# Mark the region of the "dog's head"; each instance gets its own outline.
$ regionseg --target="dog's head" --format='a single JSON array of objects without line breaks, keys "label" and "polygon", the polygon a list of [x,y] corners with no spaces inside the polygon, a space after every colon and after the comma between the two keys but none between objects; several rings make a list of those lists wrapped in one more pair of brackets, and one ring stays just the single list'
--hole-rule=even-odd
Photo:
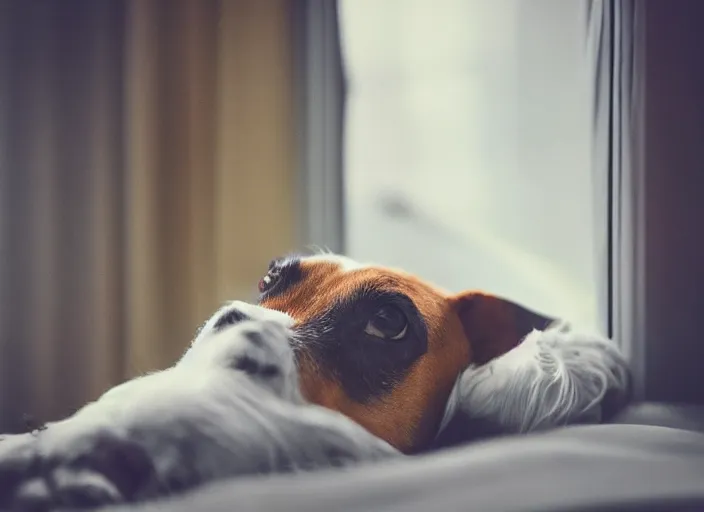
[{"label": "dog's head", "polygon": [[511,350],[533,329],[544,329],[552,320],[509,301],[478,292],[450,294],[402,271],[362,264],[338,255],[318,255],[305,257],[293,256],[274,260],[259,284],[261,306],[287,313],[293,320],[294,342],[302,394],[310,401],[345,414],[402,451],[412,452],[426,446],[436,434],[444,413],[448,397],[459,375],[471,364],[483,364]]}]

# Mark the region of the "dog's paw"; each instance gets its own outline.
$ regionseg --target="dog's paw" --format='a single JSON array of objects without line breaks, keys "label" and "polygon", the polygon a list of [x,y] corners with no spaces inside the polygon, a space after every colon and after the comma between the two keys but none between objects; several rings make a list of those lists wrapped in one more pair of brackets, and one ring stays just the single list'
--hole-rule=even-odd
[{"label": "dog's paw", "polygon": [[289,338],[288,328],[293,324],[293,319],[284,313],[239,301],[232,301],[221,308],[202,325],[191,345],[182,358],[182,362],[199,356],[210,351],[218,351],[220,347],[213,347],[215,339],[222,338],[220,335],[238,326],[244,322],[266,323],[273,329],[278,330],[278,338]]},{"label": "dog's paw", "polygon": [[118,503],[131,502],[153,495],[156,488],[155,470],[149,457],[137,444],[101,429],[86,430],[61,422],[36,435],[30,434],[9,437],[0,443],[0,479],[2,483],[0,495],[0,506],[4,509],[41,511],[59,509],[80,509]]},{"label": "dog's paw", "polygon": [[209,338],[221,331],[236,325],[244,321],[253,321],[272,322],[286,328],[292,327],[293,319],[287,314],[274,310],[240,301],[232,301],[221,308],[207,320],[199,330],[193,344],[193,346],[203,343]]},{"label": "dog's paw", "polygon": [[11,509],[17,490],[27,479],[31,479],[33,475],[38,474],[37,460],[36,439],[30,432],[25,434],[7,435],[0,436],[0,510]]},{"label": "dog's paw", "polygon": [[219,310],[204,324],[191,346],[178,364],[182,366],[195,364],[241,372],[251,380],[273,391],[279,396],[288,399],[298,399],[298,390],[297,377],[291,344],[292,336],[290,329],[292,319],[283,313],[238,301],[234,301]]}]

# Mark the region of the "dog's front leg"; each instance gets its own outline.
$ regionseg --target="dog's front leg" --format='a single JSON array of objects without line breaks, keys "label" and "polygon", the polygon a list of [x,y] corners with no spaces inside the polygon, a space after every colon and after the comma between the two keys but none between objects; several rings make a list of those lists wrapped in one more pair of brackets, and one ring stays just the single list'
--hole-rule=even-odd
[{"label": "dog's front leg", "polygon": [[137,378],[117,386],[67,419],[54,423],[34,433],[7,437],[0,442],[0,509],[43,510],[92,507],[113,503],[138,502],[185,490],[208,480],[259,471],[271,452],[270,443],[265,439],[258,445],[250,440],[256,432],[243,431],[243,425],[253,425],[253,418],[267,418],[267,407],[277,410],[278,403],[296,401],[297,390],[286,325],[272,320],[240,322],[249,319],[249,315],[239,313],[235,304],[222,309],[206,324],[185,358],[169,369]]}]

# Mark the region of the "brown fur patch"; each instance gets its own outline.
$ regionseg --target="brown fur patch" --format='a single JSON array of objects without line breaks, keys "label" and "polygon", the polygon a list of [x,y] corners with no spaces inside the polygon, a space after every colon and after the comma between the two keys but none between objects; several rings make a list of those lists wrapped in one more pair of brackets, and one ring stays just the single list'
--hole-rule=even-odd
[{"label": "brown fur patch", "polygon": [[456,376],[470,361],[469,345],[464,339],[461,324],[450,310],[451,306],[442,292],[409,274],[379,267],[370,267],[344,271],[334,262],[307,262],[303,260],[301,264],[302,280],[283,293],[263,301],[263,306],[285,312],[294,318],[296,324],[308,323],[322,316],[334,301],[350,295],[366,283],[372,283],[378,288],[386,291],[403,293],[412,300],[424,319],[428,329],[428,351],[413,367],[402,383],[381,401],[373,404],[360,404],[348,398],[338,383],[323,376],[315,367],[315,363],[304,358],[299,364],[302,393],[310,401],[338,411],[350,417],[378,436],[400,449],[407,451],[430,442],[442,417],[445,401],[451,390]]},{"label": "brown fur patch", "polygon": [[538,314],[510,301],[476,291],[463,293],[451,298],[463,327],[466,337],[471,340],[473,351],[473,362],[479,365],[483,364],[507,352],[516,346],[520,340],[534,329],[544,330],[554,319]]},{"label": "brown fur patch", "polygon": [[423,317],[428,329],[428,351],[413,365],[403,380],[383,399],[370,404],[362,404],[349,398],[339,383],[328,377],[316,367],[317,363],[304,354],[299,361],[301,391],[309,401],[343,413],[402,451],[409,453],[427,446],[432,440],[442,419],[446,402],[458,375],[473,361],[483,363],[513,348],[530,327],[544,318],[503,299],[476,292],[450,296],[410,274],[381,267],[365,267],[345,271],[337,262],[303,260],[301,264],[302,279],[280,294],[262,301],[261,305],[287,313],[299,324],[306,324],[320,317],[339,299],[350,296],[364,284],[372,283],[378,289],[405,294],[412,301]]}]

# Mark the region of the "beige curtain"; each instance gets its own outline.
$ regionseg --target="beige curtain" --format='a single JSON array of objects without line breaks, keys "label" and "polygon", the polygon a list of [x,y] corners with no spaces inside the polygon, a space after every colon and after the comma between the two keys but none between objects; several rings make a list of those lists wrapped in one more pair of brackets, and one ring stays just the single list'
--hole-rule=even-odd
[{"label": "beige curtain", "polygon": [[0,429],[20,429],[23,413],[45,421],[61,417],[126,377],[168,365],[181,354],[198,326],[224,299],[252,299],[257,280],[271,257],[296,246],[291,25],[287,0],[0,0],[0,369]]}]

